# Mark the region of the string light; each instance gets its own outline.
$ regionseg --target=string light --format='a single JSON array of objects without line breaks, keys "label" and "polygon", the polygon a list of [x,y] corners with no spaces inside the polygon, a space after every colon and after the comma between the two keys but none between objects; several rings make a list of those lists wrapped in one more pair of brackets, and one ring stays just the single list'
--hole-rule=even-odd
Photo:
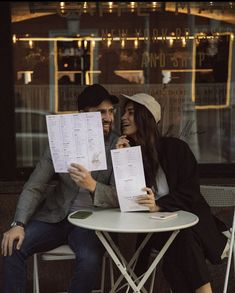
[{"label": "string light", "polygon": [[131,10],[131,12],[134,12],[135,8],[135,2],[130,2]]},{"label": "string light", "polygon": [[[76,41],[78,42],[78,46],[80,46],[81,42],[85,39],[88,41],[93,41],[91,40],[98,41],[103,41],[109,39],[116,41],[121,41],[122,38],[126,41],[133,41],[137,40],[142,41],[149,40],[149,36],[137,37],[112,37],[109,33],[107,37],[84,37],[86,38],[80,37],[17,37],[16,35],[16,40],[19,41],[30,41],[28,40],[37,41]],[[163,41],[172,39],[173,40],[179,39],[179,36],[160,36],[156,37],[156,36],[151,39],[157,40],[161,40]],[[211,39],[215,37],[215,35],[207,35],[204,33],[200,33],[199,37],[197,34],[197,38],[204,39]],[[180,38],[184,38],[192,40],[196,38],[195,36],[184,36]],[[231,32],[224,32],[224,34],[228,34],[231,35]],[[220,33],[215,34],[219,36],[220,36]]]},{"label": "string light", "polygon": [[157,6],[157,2],[152,2],[152,7],[153,9],[151,10],[155,11]]},{"label": "string light", "polygon": [[107,47],[110,47],[112,42],[111,35],[109,32],[107,42]]},{"label": "string light", "polygon": [[121,47],[124,48],[125,48],[125,40],[123,38],[121,41]]},{"label": "string light", "polygon": [[182,47],[186,47],[186,38],[184,37],[182,37]]},{"label": "string light", "polygon": [[136,50],[139,46],[139,42],[138,39],[135,39],[134,42],[134,47]]},{"label": "string light", "polygon": [[87,49],[88,42],[86,41],[88,40],[84,40],[84,48]]},{"label": "string light", "polygon": [[31,50],[33,47],[33,41],[31,40],[29,40],[29,46]]},{"label": "string light", "polygon": [[15,44],[17,39],[15,34],[14,33],[12,39],[14,44]]},{"label": "string light", "polygon": [[[189,35],[189,32],[186,32],[185,35],[180,37],[173,32],[172,32],[170,36],[155,36],[150,39],[150,36],[139,36],[139,34],[136,36],[130,37],[123,35],[119,37],[115,37],[108,33],[107,36],[99,37],[95,37],[94,35],[83,37],[79,35],[76,37],[51,37],[37,38],[29,37],[28,33],[25,37],[18,37],[14,34],[12,38],[13,43],[25,41],[28,42],[30,48],[33,48],[34,44],[34,41],[40,42],[41,41],[64,41],[66,42],[77,41],[78,48],[81,48],[83,43],[84,48],[87,48],[89,41],[91,45],[95,48],[96,42],[100,42],[104,41],[107,42],[107,46],[110,47],[113,41],[119,41],[122,48],[126,47],[126,41],[133,41],[134,48],[139,48],[139,41],[148,41],[152,40],[154,43],[158,41],[167,41],[169,46],[172,47],[175,41],[180,40],[182,47],[187,46],[187,41],[195,39],[196,45],[202,40],[218,39],[222,33],[215,33],[208,35],[202,32],[195,35]],[[230,40],[233,40],[234,36],[231,32],[224,32],[223,34],[230,36]]]},{"label": "string light", "polygon": [[221,9],[221,13],[225,9],[234,7],[234,2],[226,2],[226,5],[217,5],[215,1],[205,2],[141,2],[102,2],[98,1],[99,9],[97,9],[97,2],[49,2],[47,5],[42,2],[35,2],[35,5],[33,5],[33,11],[34,13],[48,10],[48,11],[63,14],[61,15],[67,17],[70,13],[79,15],[80,17],[82,13],[91,13],[92,16],[95,13],[99,14],[103,16],[104,13],[116,12],[121,13],[120,10],[125,11],[132,12],[134,11],[138,13],[142,10],[144,12],[160,10],[163,11],[175,11],[177,15],[177,9],[182,13],[186,13],[190,14],[191,9],[199,11],[199,13],[203,11],[217,9],[215,10]]},{"label": "string light", "polygon": [[171,38],[169,40],[169,47],[172,47],[174,42],[174,40],[175,39]]},{"label": "string light", "polygon": [[84,2],[83,6],[84,12],[85,13],[87,13],[87,2]]},{"label": "string light", "polygon": [[174,43],[175,35],[174,31],[173,33],[172,31],[171,36],[173,36],[168,38],[169,43],[169,47],[172,47]]},{"label": "string light", "polygon": [[209,2],[210,7],[209,10],[212,14],[213,11],[213,4],[214,6],[213,2]]},{"label": "string light", "polygon": [[63,15],[65,13],[65,9],[64,11],[65,6],[65,2],[60,2],[60,11]]},{"label": "string light", "polygon": [[94,49],[96,44],[95,40],[92,40],[91,43],[91,44]]},{"label": "string light", "polygon": [[113,3],[114,2],[108,2],[109,4],[109,12],[112,13]]},{"label": "string light", "polygon": [[110,47],[111,45],[111,40],[109,38],[107,41],[107,47]]}]

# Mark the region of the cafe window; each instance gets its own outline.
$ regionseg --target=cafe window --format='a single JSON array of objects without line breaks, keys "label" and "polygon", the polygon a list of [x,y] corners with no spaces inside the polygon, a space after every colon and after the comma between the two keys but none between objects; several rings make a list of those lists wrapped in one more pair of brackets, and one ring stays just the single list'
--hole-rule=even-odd
[{"label": "cafe window", "polygon": [[[145,92],[156,98],[162,106],[162,119],[159,126],[163,135],[180,137],[189,144],[200,165],[209,164],[224,164],[231,165],[235,163],[235,134],[234,62],[235,58],[234,45],[235,4],[231,2],[26,2],[12,4],[12,25],[14,49],[15,91],[16,116],[24,110],[28,115],[31,111],[31,118],[27,120],[29,124],[40,123],[33,120],[41,119],[48,113],[70,113],[76,110],[76,97],[87,84],[100,83],[115,95]],[[32,159],[17,158],[18,167],[34,166],[46,143],[43,131],[31,132],[41,141],[40,148],[34,148],[32,139],[21,143],[21,150],[25,142],[25,151]],[[118,111],[115,127],[118,129],[120,115]],[[23,156],[21,151],[17,150],[17,156]],[[27,119],[23,116],[19,119]]]}]

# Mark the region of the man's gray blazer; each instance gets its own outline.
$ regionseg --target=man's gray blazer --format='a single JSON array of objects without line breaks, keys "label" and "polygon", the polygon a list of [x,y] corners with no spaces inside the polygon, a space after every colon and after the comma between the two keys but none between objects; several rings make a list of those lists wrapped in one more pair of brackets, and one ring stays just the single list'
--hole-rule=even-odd
[{"label": "man's gray blazer", "polygon": [[[58,179],[54,181],[55,173],[49,147],[48,147],[25,185],[21,194],[20,195],[15,214],[14,220],[22,222],[26,224],[31,218],[41,220],[46,222],[55,223],[61,221],[68,215],[71,204],[79,193],[79,188],[71,178],[68,173],[58,173]],[[107,163],[107,170],[92,172],[92,176],[97,182],[96,189],[92,199],[95,206],[104,207],[118,207],[118,201],[115,187],[110,150],[115,148],[115,144],[118,136],[113,133],[112,132],[105,143]]]}]

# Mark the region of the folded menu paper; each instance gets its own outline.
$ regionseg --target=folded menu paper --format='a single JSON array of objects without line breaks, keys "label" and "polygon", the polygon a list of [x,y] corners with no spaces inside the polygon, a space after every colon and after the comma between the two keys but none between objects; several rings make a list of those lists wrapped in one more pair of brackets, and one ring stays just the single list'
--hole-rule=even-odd
[{"label": "folded menu paper", "polygon": [[175,212],[153,212],[155,213],[151,213],[150,217],[154,219],[161,220],[171,219],[176,218],[178,214]]},{"label": "folded menu paper", "polygon": [[58,173],[67,173],[71,163],[77,163],[82,165],[90,171],[103,170],[107,169],[106,157],[104,139],[101,115],[99,112],[85,112],[83,113],[66,114],[56,115],[47,115],[46,118],[48,132],[48,136],[52,159],[55,170]]},{"label": "folded menu paper", "polygon": [[122,212],[136,211],[145,210],[149,210],[149,208],[145,206],[141,205],[136,202],[139,196],[146,194],[146,191],[143,191],[143,188],[146,187],[144,172],[141,149],[139,145],[134,147],[123,148],[111,150],[112,161],[117,192],[120,208]]}]

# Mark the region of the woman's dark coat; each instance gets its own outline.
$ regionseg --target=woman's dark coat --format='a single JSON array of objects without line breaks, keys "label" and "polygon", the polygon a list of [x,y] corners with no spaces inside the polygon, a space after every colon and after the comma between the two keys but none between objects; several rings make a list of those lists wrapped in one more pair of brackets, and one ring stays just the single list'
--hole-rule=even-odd
[{"label": "woman's dark coat", "polygon": [[225,225],[211,214],[210,208],[200,192],[200,186],[198,176],[197,162],[192,152],[187,144],[183,141],[179,139],[171,137],[162,137],[161,140],[159,152],[159,160],[166,176],[169,188],[169,194],[166,195],[157,200],[157,204],[165,210],[170,211],[183,210],[191,212],[195,214],[199,217],[199,223],[192,228],[200,239],[207,258],[213,263],[221,263],[221,256],[227,240],[221,232],[227,230]]}]

